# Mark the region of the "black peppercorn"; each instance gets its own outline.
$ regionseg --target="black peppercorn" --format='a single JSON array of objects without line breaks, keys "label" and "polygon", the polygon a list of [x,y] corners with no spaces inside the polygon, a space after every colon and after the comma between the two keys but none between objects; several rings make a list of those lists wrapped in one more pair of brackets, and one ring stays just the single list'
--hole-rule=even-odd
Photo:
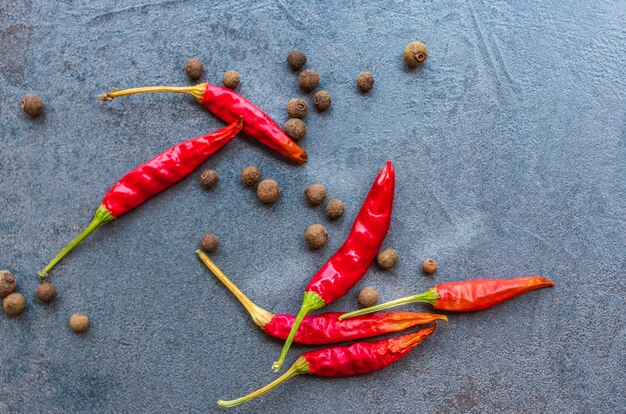
[{"label": "black peppercorn", "polygon": [[285,133],[295,141],[298,141],[305,137],[307,131],[305,122],[298,118],[291,118],[285,123],[284,128]]},{"label": "black peppercorn", "polygon": [[237,88],[239,86],[240,82],[240,74],[234,70],[230,70],[223,75],[222,82],[224,85],[226,87],[233,90]]},{"label": "black peppercorn", "polygon": [[293,98],[288,101],[287,107],[287,111],[288,115],[292,118],[303,118],[306,116],[308,108],[307,102],[300,98]]},{"label": "black peppercorn", "polygon": [[209,232],[202,237],[202,238],[200,242],[201,247],[208,252],[212,252],[217,248],[219,244],[219,240],[218,236],[213,233]]},{"label": "black peppercorn", "polygon": [[328,233],[324,226],[320,224],[313,224],[307,228],[305,234],[305,238],[310,248],[314,249],[318,249],[322,247],[327,244],[328,238]]},{"label": "black peppercorn", "polygon": [[37,297],[41,302],[45,303],[49,303],[53,301],[56,297],[56,290],[54,286],[49,282],[45,281],[38,286],[35,293]]},{"label": "black peppercorn", "polygon": [[287,61],[290,67],[294,70],[298,70],[302,68],[305,64],[307,59],[306,60],[306,56],[302,51],[295,49],[297,50],[293,50],[288,54]]},{"label": "black peppercorn", "polygon": [[257,167],[253,166],[247,166],[243,171],[241,175],[241,178],[245,185],[249,187],[257,183],[260,178],[260,171]]},{"label": "black peppercorn", "polygon": [[199,79],[202,75],[204,70],[203,63],[198,59],[194,58],[187,61],[185,69],[188,76],[191,80],[195,80]]},{"label": "black peppercorn", "polygon": [[219,181],[219,177],[216,171],[210,169],[206,169],[200,176],[200,182],[202,186],[206,189],[210,189],[214,187],[217,183]]},{"label": "black peppercorn", "polygon": [[313,184],[305,189],[305,195],[309,203],[313,206],[317,206],[321,204],[325,199],[327,195],[327,191],[325,187],[321,184]]},{"label": "black peppercorn", "polygon": [[275,180],[267,179],[260,182],[257,188],[257,196],[261,202],[266,204],[270,204],[276,201],[280,194],[280,186]]},{"label": "black peppercorn", "polygon": [[0,299],[6,297],[16,291],[17,286],[17,282],[15,277],[10,271],[6,270],[0,270]]},{"label": "black peppercorn", "polygon": [[362,72],[357,78],[357,85],[361,92],[368,92],[374,87],[374,83],[375,83],[373,75],[369,72]]},{"label": "black peppercorn", "polygon": [[407,65],[411,67],[417,67],[427,58],[428,54],[428,49],[424,43],[416,41],[411,43],[405,47],[404,52],[404,59]]},{"label": "black peppercorn", "polygon": [[306,92],[310,92],[315,89],[318,85],[320,80],[318,73],[314,70],[305,70],[299,73],[298,82],[301,89]]},{"label": "black peppercorn", "polygon": [[325,111],[330,108],[331,104],[331,95],[326,91],[319,91],[314,94],[313,99],[314,106],[315,106],[317,110],[321,111]]},{"label": "black peppercorn", "polygon": [[45,106],[42,100],[38,95],[32,94],[28,94],[23,97],[21,102],[21,106],[24,112],[33,118],[37,117],[43,113]]},{"label": "black peppercorn", "polygon": [[325,209],[327,217],[331,220],[336,220],[344,214],[345,209],[344,204],[341,200],[337,199],[333,199],[328,202]]}]

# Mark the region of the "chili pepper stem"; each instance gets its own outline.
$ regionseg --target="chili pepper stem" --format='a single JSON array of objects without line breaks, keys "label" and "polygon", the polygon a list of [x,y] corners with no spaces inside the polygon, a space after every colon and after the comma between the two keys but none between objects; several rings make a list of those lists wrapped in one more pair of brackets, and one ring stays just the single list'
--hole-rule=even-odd
[{"label": "chili pepper stem", "polygon": [[217,402],[220,407],[225,408],[230,408],[242,404],[268,392],[292,377],[303,374],[310,374],[309,364],[304,357],[299,357],[291,367],[282,375],[272,382],[265,386],[243,397],[233,400],[226,401],[220,400]]},{"label": "chili pepper stem", "polygon": [[97,97],[102,101],[112,101],[114,98],[128,95],[146,93],[156,93],[160,92],[173,93],[180,93],[189,94],[195,97],[199,101],[201,101],[204,95],[207,83],[202,83],[197,85],[181,87],[165,86],[157,86],[141,87],[122,90],[117,90],[115,89],[108,93],[102,94]]},{"label": "chili pepper stem", "polygon": [[53,259],[44,269],[38,272],[39,277],[41,278],[42,282],[46,280],[48,276],[48,274],[57,263],[74,248],[90,235],[98,228],[102,225],[114,220],[116,219],[109,210],[102,204],[97,210],[92,222]]},{"label": "chili pepper stem", "polygon": [[325,306],[324,300],[315,292],[308,291],[304,293],[304,297],[300,311],[297,315],[288,337],[285,342],[278,360],[273,363],[272,368],[275,373],[279,371],[287,355],[289,349],[294,339],[300,325],[304,317],[310,312],[321,308]]},{"label": "chili pepper stem", "polygon": [[433,305],[440,299],[436,289],[432,288],[425,292],[390,301],[385,303],[362,309],[341,315],[338,319],[342,320],[365,314],[367,314],[401,305],[419,302],[424,302]]},{"label": "chili pepper stem", "polygon": [[229,279],[207,255],[200,250],[196,250],[196,253],[200,259],[214,275],[239,301],[250,315],[256,325],[262,329],[271,321],[274,315],[268,311],[260,307],[253,302]]}]

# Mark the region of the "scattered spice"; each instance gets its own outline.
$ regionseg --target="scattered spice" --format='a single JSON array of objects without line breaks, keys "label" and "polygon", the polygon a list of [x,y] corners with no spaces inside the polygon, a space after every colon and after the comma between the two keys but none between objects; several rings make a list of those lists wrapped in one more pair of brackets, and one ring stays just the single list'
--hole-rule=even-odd
[{"label": "scattered spice", "polygon": [[288,115],[292,118],[303,118],[306,116],[308,108],[306,101],[300,98],[293,98],[288,101],[287,107],[287,111]]},{"label": "scattered spice", "polygon": [[380,252],[377,257],[377,262],[381,268],[387,270],[395,267],[397,263],[399,258],[398,253],[395,249],[388,248]]},{"label": "scattered spice", "polygon": [[0,298],[4,298],[16,291],[17,285],[17,280],[11,272],[7,270],[0,270]]},{"label": "scattered spice", "polygon": [[43,281],[45,282],[40,283],[35,292],[37,297],[41,302],[45,303],[49,303],[53,301],[56,297],[56,290],[54,286],[48,281]]},{"label": "scattered spice", "polygon": [[356,83],[361,92],[368,92],[374,87],[374,83],[375,83],[373,75],[369,72],[362,72],[357,78]]},{"label": "scattered spice", "polygon": [[77,312],[70,317],[69,322],[70,327],[74,332],[79,333],[86,331],[89,327],[90,323],[88,316],[81,312]]},{"label": "scattered spice", "polygon": [[300,50],[294,49],[288,54],[287,61],[289,65],[294,71],[302,68],[305,64],[307,59],[305,53]]},{"label": "scattered spice", "polygon": [[23,97],[21,103],[21,107],[26,114],[34,118],[39,116],[44,112],[45,106],[42,100],[38,95],[32,94],[28,94]]},{"label": "scattered spice", "polygon": [[219,244],[219,240],[218,236],[211,232],[207,232],[202,238],[200,242],[201,247],[206,251],[210,253],[211,252],[212,252],[217,248]]},{"label": "scattered spice", "polygon": [[325,209],[327,217],[331,220],[335,220],[342,216],[345,210],[343,201],[339,199],[333,199],[328,202]]},{"label": "scattered spice", "polygon": [[241,175],[241,178],[245,185],[249,187],[257,183],[260,178],[260,170],[255,166],[247,166],[243,171]]},{"label": "scattered spice", "polygon": [[325,111],[330,108],[332,102],[330,93],[326,91],[319,91],[314,94],[313,99],[314,105],[318,111]]},{"label": "scattered spice", "polygon": [[320,224],[314,224],[309,226],[305,233],[305,238],[310,248],[314,249],[318,249],[322,247],[327,244],[328,238],[328,233],[324,226]]},{"label": "scattered spice", "polygon": [[423,272],[430,275],[436,272],[438,267],[437,262],[433,259],[429,258],[424,260],[422,264],[422,268]]},{"label": "scattered spice", "polygon": [[206,169],[200,176],[200,182],[203,187],[208,190],[209,189],[213,188],[218,182],[219,181],[219,177],[216,171],[211,169]]},{"label": "scattered spice", "polygon": [[373,287],[369,286],[364,288],[360,291],[358,296],[358,300],[361,306],[365,308],[373,306],[377,304],[379,299],[379,295],[378,290]]},{"label": "scattered spice", "polygon": [[297,118],[291,118],[284,124],[284,130],[287,135],[295,141],[298,141],[304,138],[307,132],[306,125],[301,119]]},{"label": "scattered spice", "polygon": [[417,67],[427,58],[428,54],[428,50],[425,44],[419,41],[415,41],[407,45],[404,50],[404,59],[407,65],[411,67]]},{"label": "scattered spice", "polygon": [[13,316],[17,316],[21,314],[24,310],[26,306],[26,302],[23,296],[19,293],[12,293],[5,297],[3,301],[3,308],[6,314]]},{"label": "scattered spice", "polygon": [[232,90],[237,89],[240,83],[240,75],[237,71],[231,70],[229,71],[228,71],[223,75],[222,82],[224,86]]},{"label": "scattered spice", "polygon": [[320,80],[318,73],[314,70],[309,69],[307,70],[301,71],[298,78],[298,82],[301,89],[306,92],[310,92],[315,89],[318,85]]},{"label": "scattered spice", "polygon": [[270,179],[265,179],[258,184],[257,191],[257,195],[260,201],[264,203],[269,204],[274,203],[278,199],[280,192],[280,187],[278,183],[274,180]]},{"label": "scattered spice", "polygon": [[191,80],[197,80],[202,76],[204,69],[202,61],[196,58],[192,58],[187,61],[185,68],[186,73]]},{"label": "scattered spice", "polygon": [[306,188],[304,193],[310,205],[314,206],[318,206],[324,201],[327,196],[327,191],[325,187],[321,184],[313,184]]}]

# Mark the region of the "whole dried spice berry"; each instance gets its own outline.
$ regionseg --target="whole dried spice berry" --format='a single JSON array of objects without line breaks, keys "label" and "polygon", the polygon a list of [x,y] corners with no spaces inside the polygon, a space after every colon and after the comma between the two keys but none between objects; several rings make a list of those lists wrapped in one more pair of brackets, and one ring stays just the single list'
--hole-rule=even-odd
[{"label": "whole dried spice berry", "polygon": [[373,306],[377,304],[379,299],[379,294],[377,290],[373,287],[369,286],[364,288],[360,291],[358,296],[358,300],[361,306],[365,308]]},{"label": "whole dried spice berry", "polygon": [[219,244],[219,240],[218,236],[211,232],[207,232],[202,238],[200,242],[201,247],[206,251],[210,253],[211,252],[212,252],[217,248]]},{"label": "whole dried spice berry", "polygon": [[422,269],[424,273],[428,274],[432,274],[436,272],[438,267],[437,263],[434,259],[428,258],[423,261],[422,265]]},{"label": "whole dried spice berry", "polygon": [[21,107],[25,113],[31,117],[37,117],[43,113],[45,106],[42,100],[38,95],[32,94],[28,94],[23,97],[21,103]]},{"label": "whole dried spice berry", "polygon": [[257,188],[257,196],[261,202],[268,204],[275,202],[278,198],[280,193],[280,188],[279,184],[275,181],[271,179],[267,179],[260,182]]},{"label": "whole dried spice berry", "polygon": [[90,323],[88,316],[81,312],[77,312],[70,317],[69,322],[70,327],[74,332],[79,333],[86,331],[89,327]]},{"label": "whole dried spice berry", "polygon": [[0,298],[4,298],[16,291],[17,285],[17,280],[11,272],[7,270],[0,270]]},{"label": "whole dried spice berry", "polygon": [[357,78],[356,83],[361,92],[368,92],[374,87],[374,83],[375,83],[373,75],[369,72],[362,72]]},{"label": "whole dried spice berry", "polygon": [[188,60],[185,67],[185,70],[188,76],[192,80],[197,80],[202,76],[204,69],[202,61],[196,58]]},{"label": "whole dried spice berry", "polygon": [[306,101],[300,98],[293,98],[288,101],[287,107],[287,111],[288,115],[292,118],[303,118],[307,115],[308,107]]},{"label": "whole dried spice berry", "polygon": [[206,189],[210,189],[214,187],[218,182],[219,181],[219,177],[216,171],[211,169],[206,169],[200,176],[200,182],[202,186]]},{"label": "whole dried spice berry", "polygon": [[249,187],[257,183],[260,178],[261,173],[259,169],[255,166],[248,166],[242,171],[241,178],[244,184]]},{"label": "whole dried spice berry", "polygon": [[319,91],[314,94],[313,99],[314,105],[318,111],[325,111],[330,108],[332,102],[330,93],[326,91]]},{"label": "whole dried spice berry", "polygon": [[398,253],[395,249],[388,248],[388,249],[383,250],[378,254],[377,258],[377,262],[379,266],[383,269],[387,270],[395,267],[397,263],[399,258]]},{"label": "whole dried spice berry", "polygon": [[318,249],[322,247],[327,244],[328,238],[328,233],[324,226],[320,224],[314,224],[309,226],[305,233],[305,239],[311,249]]},{"label": "whole dried spice berry", "polygon": [[305,64],[307,59],[305,53],[300,50],[294,49],[288,54],[287,61],[290,67],[294,70],[298,70],[302,68]]},{"label": "whole dried spice berry", "polygon": [[337,199],[333,199],[328,202],[325,209],[327,217],[331,220],[335,220],[342,216],[345,210],[343,201]]},{"label": "whole dried spice berry", "polygon": [[327,196],[327,191],[325,187],[321,184],[313,184],[305,189],[305,195],[309,204],[313,206],[317,206],[321,204],[325,200]]},{"label": "whole dried spice berry", "polygon": [[299,141],[305,137],[307,132],[306,125],[301,119],[297,118],[291,118],[284,124],[284,132],[291,138],[295,141]]},{"label": "whole dried spice berry", "polygon": [[301,72],[298,77],[298,82],[301,89],[306,92],[310,92],[315,89],[318,85],[320,79],[318,73],[314,70],[308,69],[310,70],[305,70]]},{"label": "whole dried spice berry", "polygon": [[239,86],[240,82],[240,75],[237,71],[231,70],[229,71],[228,71],[223,75],[222,82],[224,85],[226,87],[233,90],[237,88]]},{"label": "whole dried spice berry", "polygon": [[23,312],[26,307],[26,302],[24,298],[21,294],[17,293],[13,293],[4,298],[3,303],[3,308],[6,314],[13,316],[18,316]]},{"label": "whole dried spice berry", "polygon": [[407,65],[411,67],[417,67],[427,58],[428,54],[428,50],[425,44],[419,41],[415,41],[407,45],[404,50],[404,59]]},{"label": "whole dried spice berry", "polygon": [[44,303],[49,303],[53,301],[56,297],[56,289],[49,281],[45,281],[39,285],[36,290],[36,295],[39,300]]}]

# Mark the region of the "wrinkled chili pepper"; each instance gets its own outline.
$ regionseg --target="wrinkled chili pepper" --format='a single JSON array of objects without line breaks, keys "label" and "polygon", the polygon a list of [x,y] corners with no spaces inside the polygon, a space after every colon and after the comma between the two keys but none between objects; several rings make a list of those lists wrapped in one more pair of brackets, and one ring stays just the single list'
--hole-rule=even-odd
[{"label": "wrinkled chili pepper", "polygon": [[200,165],[212,154],[222,147],[239,133],[242,128],[243,122],[240,118],[231,124],[218,130],[180,143],[172,147],[131,171],[114,184],[105,196],[92,221],[86,229],[63,249],[44,269],[38,272],[41,279],[45,280],[50,270],[69,252],[98,228],[139,206],[148,199],[166,189],[184,178]]},{"label": "wrinkled chili pepper", "polygon": [[223,121],[231,123],[241,116],[244,120],[243,132],[285,156],[299,163],[307,162],[307,153],[291,140],[271,117],[239,94],[230,89],[207,83],[202,83],[194,86],[179,87],[161,86],[142,87],[123,90],[114,90],[108,93],[100,95],[99,99],[103,101],[109,101],[121,96],[150,92],[166,92],[190,94],[196,98],[198,102]]},{"label": "wrinkled chili pepper", "polygon": [[219,407],[228,408],[245,403],[273,389],[288,379],[297,375],[308,374],[325,377],[339,377],[365,374],[379,370],[399,360],[403,357],[434,331],[436,327],[436,323],[431,326],[412,334],[399,337],[369,342],[358,342],[348,346],[337,346],[305,353],[299,357],[287,371],[273,382],[258,390],[238,399],[227,401],[218,401]]},{"label": "wrinkled chili pepper", "polygon": [[347,313],[338,318],[342,320],[369,313],[405,304],[419,302],[429,303],[437,309],[458,312],[467,312],[487,309],[509,299],[536,289],[555,286],[553,282],[548,279],[538,276],[529,276],[512,279],[495,279],[473,280],[440,284],[420,294],[409,296],[367,308]]},{"label": "wrinkled chili pepper", "polygon": [[297,315],[279,358],[272,366],[275,371],[279,370],[285,358],[292,342],[305,315],[312,311],[319,309],[337,300],[355,285],[363,276],[376,256],[387,233],[390,224],[395,187],[395,175],[392,163],[388,161],[386,165],[378,175],[358,214],[351,231],[343,245],[315,275],[305,289],[304,297],[300,311]]},{"label": "wrinkled chili pepper", "polygon": [[[425,324],[439,320],[447,321],[447,317],[443,315],[425,313],[403,312],[397,312],[379,313],[366,317],[355,318],[345,322],[341,322],[337,319],[343,313],[337,312],[314,315],[306,315],[294,339],[295,343],[321,345],[356,340],[403,330],[419,324]],[[255,324],[270,336],[280,339],[286,339],[295,321],[295,315],[281,314],[275,315],[253,303],[217,266],[206,254],[199,250],[195,252],[207,267],[226,287],[239,301],[251,316]]]}]

